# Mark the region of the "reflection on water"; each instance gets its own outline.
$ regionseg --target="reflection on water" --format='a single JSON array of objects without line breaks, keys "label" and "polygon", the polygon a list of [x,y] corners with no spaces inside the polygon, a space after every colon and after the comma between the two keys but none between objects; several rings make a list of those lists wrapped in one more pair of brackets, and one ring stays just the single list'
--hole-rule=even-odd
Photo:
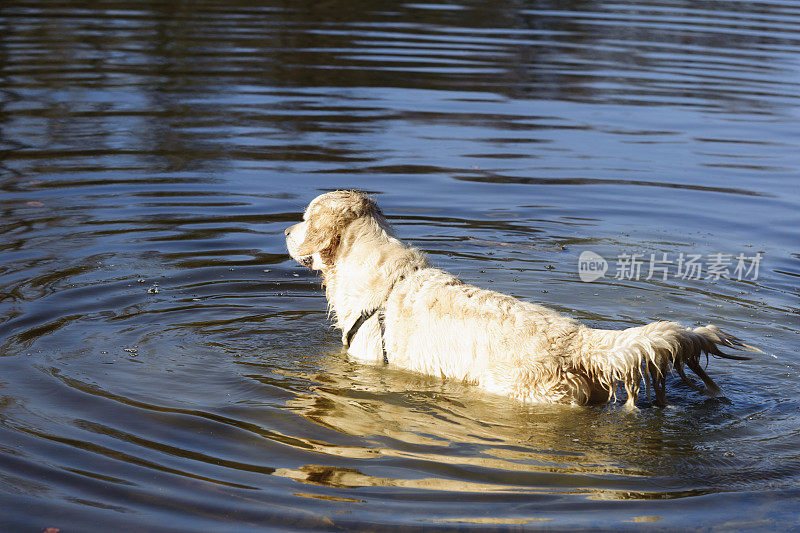
[{"label": "reflection on water", "polygon": [[[222,531],[269,525],[285,528],[572,528],[707,527],[757,529],[794,527],[798,476],[798,280],[800,276],[797,125],[800,9],[788,3],[686,4],[663,2],[546,1],[415,3],[391,2],[94,2],[14,0],[0,6],[0,477],[1,529]],[[710,371],[728,398],[708,400],[673,379],[666,409],[580,408],[520,405],[455,383],[347,362],[329,325],[319,280],[286,257],[282,231],[317,193],[347,186],[374,192],[400,235],[427,251],[434,263],[472,282],[557,309],[597,327],[624,327],[659,318],[694,324],[713,322],[763,348],[765,355],[747,363],[711,360]],[[587,248],[609,259],[624,253],[764,254],[758,280],[613,279],[582,283],[576,274],[577,256]]]}]

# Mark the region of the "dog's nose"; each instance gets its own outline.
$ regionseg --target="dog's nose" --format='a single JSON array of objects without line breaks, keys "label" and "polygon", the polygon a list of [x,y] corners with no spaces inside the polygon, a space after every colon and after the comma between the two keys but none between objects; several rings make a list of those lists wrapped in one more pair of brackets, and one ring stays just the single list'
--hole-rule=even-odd
[{"label": "dog's nose", "polygon": [[284,231],[285,236],[287,236],[288,237],[291,231],[291,227],[287,227]]}]

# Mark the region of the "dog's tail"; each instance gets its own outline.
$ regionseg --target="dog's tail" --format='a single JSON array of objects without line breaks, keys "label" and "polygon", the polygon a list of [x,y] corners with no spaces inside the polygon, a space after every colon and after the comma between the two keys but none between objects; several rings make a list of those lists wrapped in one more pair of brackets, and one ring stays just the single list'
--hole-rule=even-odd
[{"label": "dog's tail", "polygon": [[[721,390],[701,367],[700,358],[703,353],[736,360],[748,360],[748,357],[726,354],[719,350],[721,346],[748,351],[760,352],[760,350],[751,346],[711,325],[691,329],[674,322],[660,321],[643,326],[619,330],[589,330],[590,337],[587,350],[578,355],[577,367],[586,373],[587,378],[596,383],[607,393],[607,402],[613,397],[618,385],[623,385],[627,395],[626,406],[633,407],[639,392],[642,379],[644,379],[649,397],[651,382],[655,392],[656,402],[664,406],[666,376],[673,367],[682,379],[696,390],[715,396],[720,394]],[[684,366],[690,369],[706,384],[704,389],[686,377]]]}]

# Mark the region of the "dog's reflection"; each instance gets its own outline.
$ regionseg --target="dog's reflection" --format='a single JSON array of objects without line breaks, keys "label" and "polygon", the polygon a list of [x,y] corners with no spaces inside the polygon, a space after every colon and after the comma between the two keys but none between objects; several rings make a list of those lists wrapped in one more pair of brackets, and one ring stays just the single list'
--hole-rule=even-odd
[{"label": "dog's reflection", "polygon": [[[324,454],[365,461],[363,468],[313,464],[291,469],[279,469],[274,473],[303,483],[342,488],[385,486],[475,492],[507,491],[588,492],[597,497],[628,497],[638,480],[670,471],[676,437],[664,434],[663,414],[651,410],[634,412],[619,407],[529,406],[503,397],[490,395],[468,385],[440,380],[429,376],[349,362],[343,352],[327,354],[324,371],[309,377],[320,383],[309,393],[300,394],[287,406],[308,421],[346,437],[355,437],[360,445],[317,445]],[[619,488],[599,488],[595,476],[622,481]],[[681,448],[693,447],[684,438]],[[398,469],[416,475],[397,475]]]}]

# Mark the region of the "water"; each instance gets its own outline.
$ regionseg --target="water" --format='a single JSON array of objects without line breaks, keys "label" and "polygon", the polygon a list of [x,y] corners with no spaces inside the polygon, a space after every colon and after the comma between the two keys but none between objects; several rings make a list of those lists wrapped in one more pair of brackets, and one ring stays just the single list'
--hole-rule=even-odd
[{"label": "water", "polygon": [[[389,2],[43,2],[11,0],[0,6],[0,254],[0,530],[25,532],[52,526],[68,531],[236,531],[273,528],[600,529],[797,529],[796,504],[800,479],[798,317],[800,194],[800,8],[795,2],[458,1],[434,4]],[[282,233],[314,195],[337,187],[372,191],[401,236],[428,252],[433,263],[473,282],[557,309],[597,327],[625,327],[660,318],[692,325],[713,322],[763,349],[751,362],[710,361],[709,370],[728,398],[708,400],[673,378],[668,381],[669,408],[581,408],[520,405],[456,383],[348,362],[328,321],[319,279],[287,258]],[[757,279],[614,278],[620,254],[763,255]],[[583,284],[577,274],[578,255],[590,249],[613,263],[606,278]]]}]

